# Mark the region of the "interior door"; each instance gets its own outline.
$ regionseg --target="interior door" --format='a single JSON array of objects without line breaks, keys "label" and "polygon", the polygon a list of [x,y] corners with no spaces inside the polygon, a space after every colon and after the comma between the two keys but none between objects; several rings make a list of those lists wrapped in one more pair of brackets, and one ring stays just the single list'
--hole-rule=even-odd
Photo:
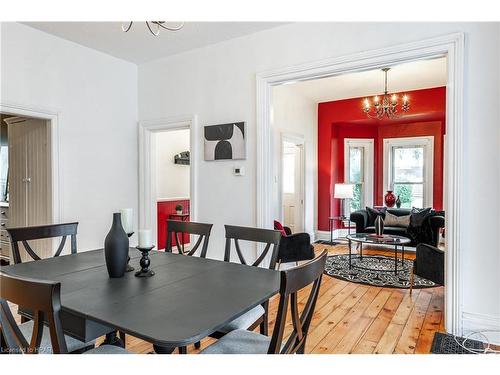
[{"label": "interior door", "polygon": [[282,195],[283,217],[284,226],[289,226],[293,233],[304,231],[304,210],[303,187],[303,144],[297,144],[293,142],[284,141],[282,145],[283,152],[282,159]]}]

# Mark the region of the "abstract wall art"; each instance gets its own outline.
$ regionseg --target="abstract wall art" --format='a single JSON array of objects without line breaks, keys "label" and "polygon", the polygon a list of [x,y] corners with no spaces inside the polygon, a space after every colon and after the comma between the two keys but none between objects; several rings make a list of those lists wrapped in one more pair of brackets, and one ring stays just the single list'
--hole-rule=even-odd
[{"label": "abstract wall art", "polygon": [[205,160],[207,161],[220,160],[231,160],[246,159],[246,145],[245,122],[236,122],[238,123],[233,123],[205,126],[204,129],[204,140]]}]

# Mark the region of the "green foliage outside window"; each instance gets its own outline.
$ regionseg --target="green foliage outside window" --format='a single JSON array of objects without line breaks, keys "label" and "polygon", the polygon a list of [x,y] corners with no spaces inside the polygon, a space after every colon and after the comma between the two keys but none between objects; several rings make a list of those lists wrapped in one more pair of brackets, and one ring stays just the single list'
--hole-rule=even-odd
[{"label": "green foliage outside window", "polygon": [[395,184],[395,190],[394,192],[397,198],[398,195],[401,201],[401,207],[406,208],[411,208],[411,206],[413,198],[413,190],[411,185],[403,185]]}]

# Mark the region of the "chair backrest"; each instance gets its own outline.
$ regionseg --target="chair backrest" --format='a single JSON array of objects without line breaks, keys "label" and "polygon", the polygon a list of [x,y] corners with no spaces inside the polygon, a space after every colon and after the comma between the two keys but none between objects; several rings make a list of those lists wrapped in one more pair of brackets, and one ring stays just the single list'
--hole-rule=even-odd
[{"label": "chair backrest", "polygon": [[[276,320],[268,352],[268,354],[287,354],[304,353],[307,335],[314,311],[319,292],[322,276],[326,262],[327,250],[324,250],[318,257],[303,265],[290,269],[281,271],[280,297]],[[299,314],[298,303],[298,291],[312,284],[312,286],[309,296],[303,310]],[[290,306],[293,330],[284,345],[282,345],[288,306]]]},{"label": "chair backrest", "polygon": [[[167,220],[167,237],[165,251],[172,252],[172,237],[175,236],[177,251],[178,249],[179,254],[193,256],[203,241],[203,243],[200,254],[200,257],[205,258],[207,253],[210,234],[213,224],[180,221],[176,220]],[[199,237],[194,246],[188,252],[184,252],[184,247],[180,245],[179,233],[187,233],[193,235],[198,235]]]},{"label": "chair backrest", "polygon": [[[231,241],[234,240],[236,253],[241,263],[245,265],[258,266],[262,263],[266,256],[271,250],[271,258],[269,266],[270,269],[275,269],[276,265],[281,235],[281,231],[266,229],[225,225],[226,239],[224,261],[230,261],[231,247]],[[244,257],[239,242],[241,240],[261,243],[265,243],[266,245],[261,255],[251,264],[248,263]]]},{"label": "chair backrest", "polygon": [[31,247],[28,242],[30,240],[34,240],[51,238],[62,237],[62,238],[57,250],[54,255],[55,257],[60,255],[65,245],[67,236],[71,236],[71,253],[74,254],[77,252],[77,246],[76,239],[78,223],[74,222],[75,223],[69,223],[35,226],[25,227],[7,228],[11,240],[14,263],[17,264],[23,262],[20,255],[19,242],[22,243],[26,251],[33,260],[40,260],[41,259]]},{"label": "chair backrest", "polygon": [[[57,282],[37,280],[10,276],[0,271],[0,323],[5,341],[7,345],[8,353],[29,354],[46,353],[46,348],[40,348],[44,323],[45,319],[48,323],[53,353],[67,353],[67,348],[60,319],[60,312],[61,308],[60,299],[60,290],[61,284]],[[21,332],[13,316],[7,301],[24,307],[34,312],[34,318],[33,329],[30,344]]]}]

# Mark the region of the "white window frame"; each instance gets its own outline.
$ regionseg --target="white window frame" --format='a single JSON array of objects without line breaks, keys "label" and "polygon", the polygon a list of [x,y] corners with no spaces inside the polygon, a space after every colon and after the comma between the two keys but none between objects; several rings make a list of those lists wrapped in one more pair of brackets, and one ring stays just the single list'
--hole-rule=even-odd
[{"label": "white window frame", "polygon": [[388,138],[383,140],[383,180],[384,192],[388,190],[393,190],[393,163],[392,159],[393,155],[392,151],[393,147],[403,147],[416,146],[424,148],[424,188],[423,207],[433,207],[433,174],[434,152],[434,136],[425,136],[423,137]]},{"label": "white window frame", "polygon": [[373,207],[374,185],[374,139],[366,138],[344,138],[344,182],[349,183],[350,157],[349,151],[351,147],[364,148],[363,155],[363,199],[361,203],[361,207]]}]

